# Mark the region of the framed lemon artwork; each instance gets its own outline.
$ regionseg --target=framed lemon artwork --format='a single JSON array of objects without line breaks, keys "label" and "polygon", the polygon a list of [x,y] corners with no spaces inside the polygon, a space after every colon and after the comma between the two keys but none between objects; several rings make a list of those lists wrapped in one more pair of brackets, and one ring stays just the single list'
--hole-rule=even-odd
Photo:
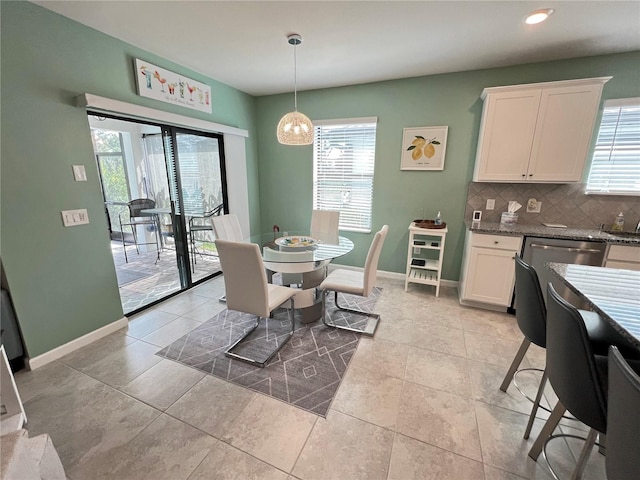
[{"label": "framed lemon artwork", "polygon": [[448,126],[435,126],[433,127],[421,127],[405,128],[403,132],[401,162],[401,170],[444,170],[444,165]]}]

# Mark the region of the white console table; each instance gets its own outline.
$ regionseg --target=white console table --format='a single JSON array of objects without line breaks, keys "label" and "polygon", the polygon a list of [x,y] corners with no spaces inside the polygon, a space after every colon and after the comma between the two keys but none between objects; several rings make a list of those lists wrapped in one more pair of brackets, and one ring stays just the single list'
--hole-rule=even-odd
[{"label": "white console table", "polygon": [[422,228],[418,227],[412,222],[409,226],[409,236],[407,262],[405,284],[405,291],[407,291],[409,283],[416,283],[435,286],[435,296],[438,297],[439,293],[443,257],[446,235],[448,231],[446,227],[437,229],[433,228]]}]

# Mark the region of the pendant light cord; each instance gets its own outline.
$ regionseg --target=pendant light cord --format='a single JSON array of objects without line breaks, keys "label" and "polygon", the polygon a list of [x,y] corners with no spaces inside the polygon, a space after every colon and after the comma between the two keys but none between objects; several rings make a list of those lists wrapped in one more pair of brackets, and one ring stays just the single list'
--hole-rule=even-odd
[{"label": "pendant light cord", "polygon": [[297,111],[297,55],[296,57],[297,44],[294,44],[294,110]]}]

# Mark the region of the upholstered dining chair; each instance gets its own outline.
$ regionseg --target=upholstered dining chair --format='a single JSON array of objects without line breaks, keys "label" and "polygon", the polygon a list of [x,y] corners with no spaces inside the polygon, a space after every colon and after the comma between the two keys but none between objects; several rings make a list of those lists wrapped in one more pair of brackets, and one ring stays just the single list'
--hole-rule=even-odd
[{"label": "upholstered dining chair", "polygon": [[[339,293],[343,293],[368,297],[374,288],[377,275],[377,266],[382,247],[388,231],[388,226],[384,225],[375,235],[369,249],[363,272],[341,269],[337,269],[331,272],[319,287],[322,297],[322,315],[323,323],[329,327],[351,331],[372,336],[375,332],[380,316],[375,314],[340,306],[338,302]],[[340,310],[368,317],[368,322],[363,330],[346,325],[340,325],[327,321],[326,302],[326,295],[334,291],[335,306]]]},{"label": "upholstered dining chair", "polygon": [[605,465],[607,480],[626,480],[638,477],[640,470],[640,365],[634,362],[633,367],[625,360],[617,347],[611,346],[608,365],[607,435],[606,440],[607,445]]},{"label": "upholstered dining chair", "polygon": [[558,398],[557,403],[539,434],[528,455],[536,461],[542,451],[546,460],[544,450],[547,442],[554,438],[572,436],[567,434],[552,435],[563,414],[567,410],[579,421],[591,427],[572,475],[572,480],[579,480],[593,448],[598,433],[607,433],[607,357],[595,355],[582,317],[577,309],[558,294],[550,282],[547,291],[546,367],[549,380]]},{"label": "upholstered dining chair", "polygon": [[[227,215],[211,216],[210,220],[216,239],[228,241],[240,242],[244,240],[238,217],[234,214],[225,214]],[[226,295],[219,298],[219,302],[226,302]]]},{"label": "upholstered dining chair", "polygon": [[[255,243],[233,242],[218,239],[215,243],[219,254],[225,284],[227,309],[255,315],[256,323],[228,348],[225,353],[227,356],[259,366],[264,367],[292,336],[295,330],[294,313],[294,297],[298,290],[287,287],[267,283],[266,274],[259,247]],[[267,319],[274,310],[289,301],[288,314],[292,330],[283,338],[276,336],[271,331],[264,342],[275,342],[275,348],[268,349],[267,353],[261,358],[250,358],[245,354],[238,352],[249,335],[258,327],[261,318]]]},{"label": "upholstered dining chair", "polygon": [[[518,326],[524,336],[522,343],[511,364],[500,387],[505,393],[519,371],[518,369],[531,343],[546,349],[547,327],[547,310],[537,274],[534,268],[528,265],[516,254],[515,259],[515,298],[516,318]],[[626,345],[627,343],[611,326],[596,313],[577,309],[586,329],[592,347],[596,355],[607,355],[609,346],[613,344]],[[523,437],[528,440],[547,380],[548,374],[545,367]],[[538,370],[536,369],[521,369],[525,370]]]},{"label": "upholstered dining chair", "polygon": [[227,215],[213,216],[210,219],[216,239],[239,242],[244,240],[243,234],[241,228],[238,218],[235,214],[225,214]]},{"label": "upholstered dining chair", "polygon": [[[157,252],[156,264],[160,257],[161,244],[159,234],[159,223],[157,214],[151,214],[143,212],[142,210],[155,208],[155,201],[147,198],[140,198],[129,201],[127,205],[129,212],[129,221],[123,219],[121,214],[119,214],[119,222],[125,260],[128,264],[128,260],[124,235],[124,231],[125,227],[129,227],[132,232],[134,245],[139,256],[139,245],[155,245]],[[137,227],[146,227],[154,230],[155,243],[147,242],[138,242]]]},{"label": "upholstered dining chair", "polygon": [[310,236],[316,239],[329,243],[337,244],[339,239],[339,225],[340,211],[326,210],[313,210],[312,213],[310,229]]}]

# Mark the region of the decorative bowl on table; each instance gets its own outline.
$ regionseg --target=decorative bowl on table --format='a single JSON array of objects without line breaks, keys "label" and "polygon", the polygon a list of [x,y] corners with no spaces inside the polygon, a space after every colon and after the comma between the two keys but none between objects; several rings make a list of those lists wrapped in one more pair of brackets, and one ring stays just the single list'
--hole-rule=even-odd
[{"label": "decorative bowl on table", "polygon": [[279,247],[281,251],[295,251],[308,250],[316,248],[318,244],[317,240],[313,238],[305,236],[285,236],[276,239],[275,242]]},{"label": "decorative bowl on table", "polygon": [[414,225],[419,228],[432,229],[442,229],[446,227],[446,222],[442,222],[441,224],[437,224],[436,225],[435,220],[425,219],[415,219],[417,220],[413,220]]}]

